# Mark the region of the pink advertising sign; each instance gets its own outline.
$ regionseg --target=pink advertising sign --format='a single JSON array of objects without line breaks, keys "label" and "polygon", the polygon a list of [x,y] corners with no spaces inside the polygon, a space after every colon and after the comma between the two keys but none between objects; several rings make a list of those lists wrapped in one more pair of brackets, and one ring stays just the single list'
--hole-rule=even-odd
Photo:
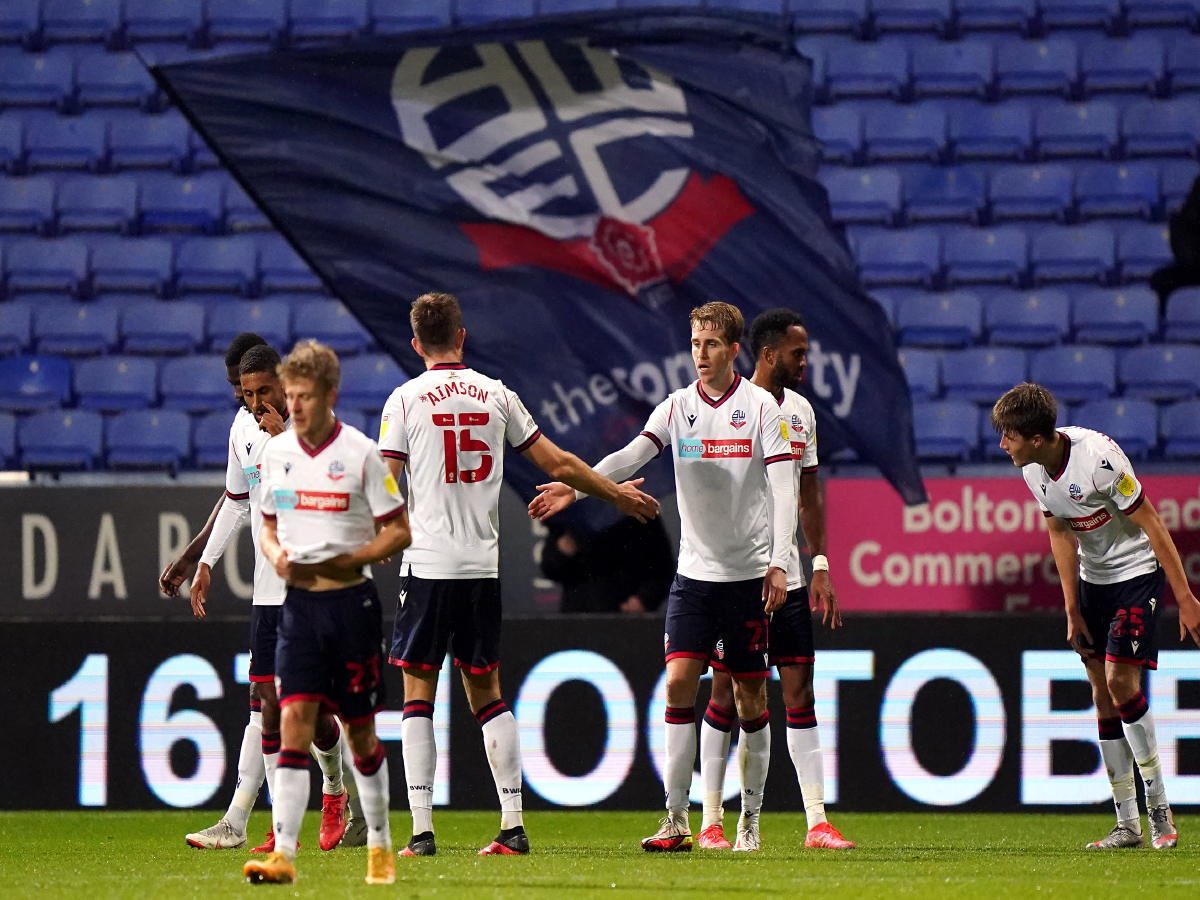
[{"label": "pink advertising sign", "polygon": [[[850,611],[973,611],[1061,609],[1063,601],[1043,516],[1018,472],[1011,477],[925,479],[930,504],[905,508],[895,491],[882,479],[833,478],[826,482],[829,563],[841,606]],[[1200,476],[1147,476],[1139,478],[1177,544],[1190,582],[1200,591]]]}]

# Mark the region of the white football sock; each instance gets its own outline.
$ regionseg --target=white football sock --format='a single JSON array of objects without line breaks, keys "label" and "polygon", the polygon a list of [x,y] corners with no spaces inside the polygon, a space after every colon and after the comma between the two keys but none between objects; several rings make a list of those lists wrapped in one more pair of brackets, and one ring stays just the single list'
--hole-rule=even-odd
[{"label": "white football sock", "polygon": [[279,758],[281,743],[280,732],[268,733],[263,731],[262,738],[262,756],[264,764],[265,779],[268,789],[268,800],[274,806],[274,786]]},{"label": "white football sock", "polygon": [[413,822],[412,832],[414,836],[433,831],[432,806],[436,765],[436,751],[434,729],[432,721],[433,704],[423,701],[410,701],[405,703],[402,722],[402,747],[408,800]]},{"label": "white football sock", "polygon": [[522,769],[518,727],[512,714],[502,699],[498,699],[480,709],[475,715],[481,724],[485,750],[494,779],[501,808],[501,830],[523,826],[522,809]]},{"label": "white football sock", "polygon": [[334,796],[342,795],[344,788],[342,773],[341,746],[341,730],[337,725],[335,720],[334,724],[337,729],[337,737],[328,748],[322,749],[314,742],[311,747],[312,754],[317,761],[323,774],[323,794]]},{"label": "white football sock", "polygon": [[689,804],[689,792],[694,769],[697,745],[694,708],[666,708],[665,737],[664,743],[666,758],[664,769],[664,785],[666,792],[666,806],[671,815],[686,821]]},{"label": "white football sock", "polygon": [[261,747],[261,712],[252,710],[248,724],[245,728],[239,753],[237,782],[231,803],[224,818],[240,833],[245,833],[250,815],[265,777],[265,770]]},{"label": "white football sock", "polygon": [[309,754],[288,750],[280,752],[280,764],[275,774],[275,790],[273,812],[275,850],[284,854],[289,860],[295,858],[299,833],[308,803],[310,788],[310,778],[308,768]]},{"label": "white football sock", "polygon": [[734,712],[710,702],[703,718],[700,730],[700,768],[703,797],[703,819],[701,830],[723,823],[724,784],[726,775]]},{"label": "white football sock", "polygon": [[353,776],[353,756],[344,729],[342,729],[340,739],[341,750],[342,782],[348,796],[348,808],[354,817],[362,820],[362,809],[359,800],[357,786]]},{"label": "white football sock", "polygon": [[823,756],[820,745],[819,733],[813,710],[809,708],[787,709],[788,726],[786,732],[788,750],[800,785],[809,830],[827,821],[824,806],[824,779]]},{"label": "white football sock", "polygon": [[1147,809],[1168,805],[1158,751],[1154,719],[1143,693],[1139,691],[1131,701],[1119,707],[1124,733],[1137,764],[1145,789]]},{"label": "white football sock", "polygon": [[390,828],[388,814],[390,792],[387,761],[383,743],[378,741],[375,753],[365,759],[355,758],[355,778],[365,819],[368,827],[368,848],[380,847],[391,850]]},{"label": "white football sock", "polygon": [[742,732],[738,747],[738,760],[742,783],[742,810],[744,814],[757,814],[761,810],[770,757],[770,736],[769,713],[765,712],[760,718],[752,722],[741,721]]},{"label": "white football sock", "polygon": [[1134,760],[1127,742],[1123,736],[1119,739],[1102,740],[1098,743],[1112,791],[1118,824],[1137,833],[1141,832],[1140,819],[1136,797],[1136,787],[1134,777]]}]

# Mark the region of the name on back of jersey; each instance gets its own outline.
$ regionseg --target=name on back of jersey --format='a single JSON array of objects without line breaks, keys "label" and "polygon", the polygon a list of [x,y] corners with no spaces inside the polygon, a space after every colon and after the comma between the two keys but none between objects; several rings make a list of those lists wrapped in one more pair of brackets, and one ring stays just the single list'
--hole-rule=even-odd
[{"label": "name on back of jersey", "polygon": [[436,386],[420,396],[422,402],[427,402],[433,405],[448,399],[452,396],[465,396],[482,403],[486,403],[488,396],[488,391],[474,384],[459,381],[458,376],[451,374],[447,381]]}]

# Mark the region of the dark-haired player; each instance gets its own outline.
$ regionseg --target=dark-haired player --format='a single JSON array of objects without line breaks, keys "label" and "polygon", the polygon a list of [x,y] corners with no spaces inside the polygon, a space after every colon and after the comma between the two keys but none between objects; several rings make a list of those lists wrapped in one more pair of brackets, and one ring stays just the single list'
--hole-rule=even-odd
[{"label": "dark-haired player", "polygon": [[1047,521],[1051,546],[1065,597],[1068,642],[1084,661],[1097,711],[1101,752],[1113,793],[1118,823],[1108,836],[1087,845],[1088,849],[1113,849],[1144,846],[1133,772],[1135,760],[1144,784],[1151,846],[1156,850],[1176,847],[1177,832],[1163,782],[1154,721],[1142,689],[1142,670],[1157,668],[1157,624],[1166,581],[1170,583],[1179,607],[1181,640],[1189,634],[1200,645],[1200,605],[1191,591],[1175,545],[1120,447],[1105,435],[1078,426],[1056,429],[1057,407],[1053,394],[1038,384],[1022,383],[1004,394],[994,406],[990,422],[1001,436],[1000,445],[1021,470]]},{"label": "dark-haired player", "polygon": [[498,567],[498,504],[506,442],[552,477],[606,500],[640,520],[657,515],[657,503],[630,483],[618,486],[545,438],[517,395],[500,383],[469,368],[463,362],[464,329],[459,304],[449,293],[429,293],[415,300],[410,311],[414,348],[425,361],[427,371],[394,391],[383,410],[379,444],[395,478],[407,467],[412,540],[401,568],[401,588],[390,661],[404,669],[403,749],[414,835],[400,856],[425,856],[437,852],[431,816],[436,757],[432,716],[439,671],[449,645],[461,674],[469,704],[480,724],[501,807],[501,832],[480,854],[524,854],[530,849],[522,818],[520,748],[516,721],[501,697],[498,668],[502,611]]},{"label": "dark-haired player", "polygon": [[[823,612],[823,622],[835,628],[841,623],[841,615],[829,576],[825,552],[826,534],[824,504],[817,472],[816,417],[810,403],[791,388],[804,378],[809,341],[800,313],[781,307],[759,314],[750,327],[750,345],[756,364],[752,382],[774,396],[789,430],[799,501],[799,522],[813,560],[812,599]],[[793,541],[787,571],[788,600],[771,617],[768,642],[770,663],[778,668],[787,715],[787,745],[802,792],[808,826],[805,847],[849,850],[854,848],[826,818],[824,803],[824,767],[815,712],[813,677],[815,654],[809,592],[801,565],[798,540]],[[730,849],[722,828],[724,786],[734,712],[733,684],[725,663],[714,653],[711,699],[700,729],[700,752],[704,818],[696,843],[703,849]]]},{"label": "dark-haired player", "polygon": [[[627,477],[671,445],[681,526],[678,572],[668,597],[664,642],[666,657],[665,785],[667,811],[657,833],[641,841],[646,852],[691,851],[692,838],[688,821],[689,792],[696,753],[695,702],[700,678],[718,641],[734,684],[734,698],[742,729],[742,809],[734,850],[753,851],[759,849],[759,816],[770,757],[770,736],[765,679],[769,676],[767,649],[768,616],[785,603],[796,506],[790,436],[775,398],[733,371],[745,324],[740,312],[729,304],[714,301],[691,311],[691,348],[699,380],[669,395],[652,413],[645,428],[630,444],[598,463],[597,470],[618,479]],[[530,505],[530,514],[544,519],[576,500],[575,491],[552,483]]]}]

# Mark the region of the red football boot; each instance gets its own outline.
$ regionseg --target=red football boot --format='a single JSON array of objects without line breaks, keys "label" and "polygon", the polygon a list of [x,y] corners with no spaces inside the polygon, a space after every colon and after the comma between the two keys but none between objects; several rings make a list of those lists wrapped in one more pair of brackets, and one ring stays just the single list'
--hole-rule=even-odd
[{"label": "red football boot", "polygon": [[319,845],[322,851],[330,850],[337,846],[347,829],[347,817],[348,795],[344,789],[340,795],[323,794],[322,815],[319,833]]}]

